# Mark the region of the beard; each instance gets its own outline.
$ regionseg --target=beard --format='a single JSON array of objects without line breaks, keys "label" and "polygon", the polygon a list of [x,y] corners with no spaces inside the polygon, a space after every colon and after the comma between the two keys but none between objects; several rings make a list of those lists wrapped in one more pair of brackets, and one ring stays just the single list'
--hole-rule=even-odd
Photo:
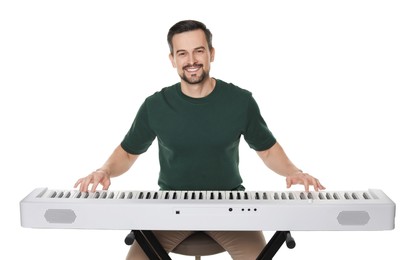
[{"label": "beard", "polygon": [[198,76],[196,72],[196,74],[191,74],[191,76],[190,77],[186,76],[185,69],[188,67],[190,67],[190,65],[183,67],[183,73],[179,75],[181,79],[188,83],[189,84],[198,84],[202,82],[208,77],[208,73],[204,70],[202,65],[200,64],[195,64],[194,66],[198,65],[202,68],[202,72],[200,76]]}]

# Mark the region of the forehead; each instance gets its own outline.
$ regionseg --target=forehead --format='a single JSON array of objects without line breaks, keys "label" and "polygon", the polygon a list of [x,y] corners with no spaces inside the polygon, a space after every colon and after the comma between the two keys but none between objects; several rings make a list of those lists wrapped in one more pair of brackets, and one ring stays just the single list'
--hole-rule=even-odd
[{"label": "forehead", "polygon": [[172,39],[172,43],[174,51],[175,52],[178,50],[190,50],[204,46],[202,47],[208,48],[208,46],[205,34],[204,34],[203,30],[198,29],[198,30],[189,31],[177,34],[174,35]]}]

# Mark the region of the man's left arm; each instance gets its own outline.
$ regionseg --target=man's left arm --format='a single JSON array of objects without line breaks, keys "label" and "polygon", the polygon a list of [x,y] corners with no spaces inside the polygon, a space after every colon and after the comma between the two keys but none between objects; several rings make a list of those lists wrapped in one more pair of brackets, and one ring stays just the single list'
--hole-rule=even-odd
[{"label": "man's left arm", "polygon": [[287,188],[291,188],[291,185],[300,184],[304,185],[305,191],[309,192],[309,186],[313,186],[316,191],[323,190],[326,188],[320,183],[318,179],[314,177],[309,174],[305,173],[294,165],[287,156],[280,144],[276,142],[272,147],[266,150],[262,151],[257,151],[257,153],[269,169],[282,176],[286,177]]}]

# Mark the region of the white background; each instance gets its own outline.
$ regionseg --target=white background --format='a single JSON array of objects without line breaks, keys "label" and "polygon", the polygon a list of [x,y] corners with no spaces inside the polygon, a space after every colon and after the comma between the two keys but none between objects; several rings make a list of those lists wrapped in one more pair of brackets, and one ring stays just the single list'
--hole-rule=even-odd
[{"label": "white background", "polygon": [[[297,166],[319,178],[329,190],[362,190],[375,187],[384,190],[397,204],[396,227],[394,231],[364,232],[293,232],[297,245],[292,251],[282,247],[277,259],[400,259],[405,255],[402,240],[405,234],[404,184],[400,179],[406,174],[405,159],[405,95],[401,88],[406,88],[406,10],[404,1],[383,0],[379,1],[174,1],[42,1],[5,1],[0,2],[0,152],[2,183],[0,234],[2,241],[0,259],[124,259],[128,248],[123,242],[126,231],[52,230],[21,229],[19,221],[19,201],[36,187],[70,189],[76,180],[101,166],[126,133],[138,108],[147,96],[179,80],[169,61],[166,34],[170,26],[182,19],[200,19],[210,28],[214,36],[213,43],[217,51],[211,75],[252,91],[269,126],[291,159]],[[284,178],[269,171],[242,139],[241,144],[241,169],[245,186],[250,190],[285,190]],[[111,190],[156,189],[158,167],[156,141],[127,174],[113,180]],[[208,259],[227,259],[227,255],[222,254]],[[176,255],[175,259],[190,259]]]}]

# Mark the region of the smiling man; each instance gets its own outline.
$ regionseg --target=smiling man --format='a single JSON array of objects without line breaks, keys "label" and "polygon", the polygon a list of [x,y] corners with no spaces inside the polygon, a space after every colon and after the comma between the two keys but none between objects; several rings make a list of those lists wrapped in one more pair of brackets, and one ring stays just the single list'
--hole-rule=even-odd
[{"label": "smiling man", "polygon": [[[170,35],[168,37],[172,37],[170,45],[174,46],[179,46],[179,49],[173,50],[173,47],[170,48],[171,52],[169,56],[173,65],[177,70],[181,80],[185,83],[182,89],[182,92],[192,86],[196,89],[206,85],[207,82],[213,80],[209,77],[210,63],[214,61],[214,56],[215,52],[213,47],[207,43],[205,31],[199,30],[195,30],[193,31],[188,31],[180,34]],[[210,90],[214,89],[214,82],[212,81],[211,86]],[[205,43],[204,46],[200,44]],[[188,87],[185,86],[187,83]]]},{"label": "smiling man", "polygon": [[[212,34],[202,22],[187,20],[176,23],[168,32],[168,41],[170,52],[169,57],[180,78],[180,82],[165,88],[148,97],[141,106],[131,127],[121,143],[102,167],[76,182],[75,187],[79,187],[80,191],[87,191],[92,183],[91,191],[95,191],[99,184],[106,190],[110,185],[110,178],[121,175],[131,167],[141,153],[146,152],[156,137],[159,148],[160,171],[158,183],[161,190],[244,190],[243,181],[239,171],[239,144],[241,135],[248,144],[260,157],[271,170],[285,177],[288,189],[292,184],[303,184],[308,192],[310,184],[316,190],[325,189],[317,179],[308,174],[304,173],[291,162],[267,126],[251,93],[232,84],[210,76],[210,64],[214,61],[215,51],[212,45]],[[229,231],[207,231],[206,233],[221,245],[233,259],[242,260],[255,259],[266,244],[262,232],[256,231],[249,232]],[[193,233],[193,231],[155,231],[154,233],[166,251],[171,252],[176,246]],[[148,259],[137,243],[133,243],[126,259]]]}]

